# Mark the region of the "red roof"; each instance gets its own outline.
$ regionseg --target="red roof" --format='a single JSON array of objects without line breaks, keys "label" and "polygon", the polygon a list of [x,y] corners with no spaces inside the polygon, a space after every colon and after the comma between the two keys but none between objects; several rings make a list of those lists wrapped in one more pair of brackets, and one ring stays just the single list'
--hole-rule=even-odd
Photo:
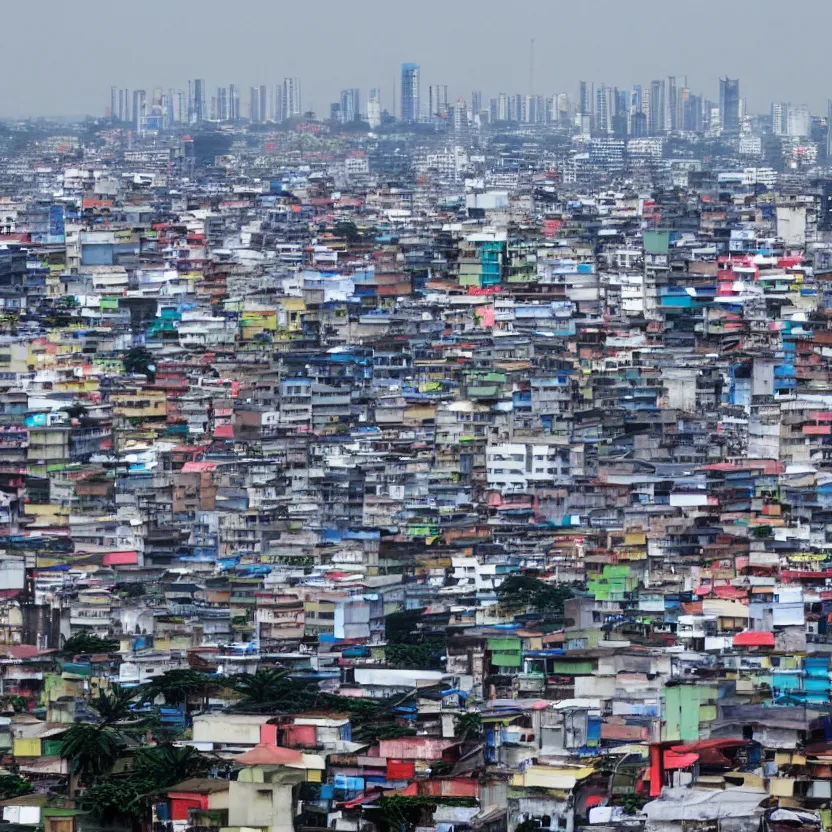
[{"label": "red roof", "polygon": [[303,766],[303,754],[299,751],[278,746],[259,743],[253,749],[233,758],[235,762],[250,766],[267,765]]},{"label": "red roof", "polygon": [[745,631],[735,635],[733,640],[734,646],[750,646],[773,647],[775,643],[773,632],[763,632]]}]

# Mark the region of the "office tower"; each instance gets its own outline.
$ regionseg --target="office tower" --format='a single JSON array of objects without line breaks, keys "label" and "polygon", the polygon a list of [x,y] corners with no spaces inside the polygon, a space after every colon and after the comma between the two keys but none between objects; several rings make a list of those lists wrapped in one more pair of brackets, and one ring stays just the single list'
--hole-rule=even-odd
[{"label": "office tower", "polygon": [[594,100],[593,89],[594,85],[590,82],[580,81],[579,88],[579,99],[578,103],[579,109],[580,116],[594,116]]},{"label": "office tower", "polygon": [[771,106],[771,111],[772,133],[777,136],[783,136],[788,135],[788,116],[789,104],[785,102],[773,102]]},{"label": "office tower", "polygon": [[283,121],[284,116],[283,97],[283,85],[279,83],[274,85],[273,90],[273,105],[272,103],[275,121],[279,123]]},{"label": "office tower", "polygon": [[118,101],[116,117],[119,122],[124,121],[124,109],[125,91],[121,88],[118,93]]},{"label": "office tower", "polygon": [[631,90],[630,97],[630,113],[643,112],[643,102],[642,85],[634,85]]},{"label": "office tower", "polygon": [[236,86],[233,82],[228,88],[228,113],[230,121],[235,121],[240,118],[239,105],[239,97]]},{"label": "office tower", "polygon": [[827,135],[826,146],[827,158],[832,158],[832,98],[827,103]]},{"label": "office tower", "polygon": [[381,122],[381,113],[380,90],[377,88],[370,88],[367,106],[367,121],[371,129],[377,128]]},{"label": "office tower", "polygon": [[146,94],[145,90],[133,90],[132,117],[133,127],[136,131],[140,131],[144,129],[144,119],[146,111]]},{"label": "office tower", "polygon": [[739,79],[720,78],[720,91],[719,114],[722,133],[728,135],[738,135],[740,127],[740,102]]},{"label": "office tower", "polygon": [[678,90],[675,77],[670,75],[666,81],[666,86],[664,124],[667,131],[674,132],[681,128],[677,120],[677,112]]},{"label": "office tower", "polygon": [[649,132],[654,135],[666,132],[667,128],[665,118],[665,111],[666,105],[665,101],[666,93],[664,80],[655,80],[651,82],[649,108]]},{"label": "office tower", "polygon": [[496,121],[509,121],[509,105],[508,96],[504,93],[499,93],[497,101]]},{"label": "office tower", "polygon": [[187,122],[187,101],[185,92],[182,89],[176,92],[176,121],[181,124]]},{"label": "office tower", "polygon": [[811,135],[811,117],[809,109],[806,105],[794,106],[789,105],[787,117],[787,133],[789,137],[800,138],[805,138]]},{"label": "office tower", "polygon": [[429,85],[429,116],[431,120],[437,118],[447,118],[448,114],[448,90],[447,85]]},{"label": "office tower", "polygon": [[468,115],[468,109],[467,104],[463,98],[459,98],[456,103],[452,108],[452,121],[454,134],[465,134],[468,130],[469,126]]},{"label": "office tower", "polygon": [[686,99],[684,106],[684,130],[694,132],[702,132],[703,128],[702,107],[702,97],[693,94],[689,94]]},{"label": "office tower", "polygon": [[420,115],[420,68],[418,64],[412,63],[404,63],[401,70],[401,120],[407,122],[418,122]]},{"label": "office tower", "polygon": [[282,107],[283,121],[302,114],[301,93],[300,81],[296,78],[290,78],[288,77],[283,79],[282,94]]},{"label": "office tower", "polygon": [[482,109],[482,92],[478,91],[473,91],[471,95],[471,110],[474,115],[478,114]]},{"label": "office tower", "polygon": [[648,136],[648,117],[644,112],[638,111],[630,113],[628,135],[634,138],[642,138]]},{"label": "office tower", "polygon": [[225,121],[229,120],[228,97],[228,89],[225,87],[218,87],[216,99],[217,99],[216,116],[219,121]]},{"label": "office tower", "polygon": [[258,109],[260,117],[260,122],[263,123],[269,120],[273,120],[270,110],[270,98],[267,85],[260,85],[258,88],[258,96],[259,100]]},{"label": "office tower", "polygon": [[509,107],[509,119],[514,122],[518,122],[522,119],[523,105],[523,96],[519,94],[511,96]]},{"label": "office tower", "polygon": [[204,79],[194,79],[192,89],[193,98],[191,114],[191,121],[198,123],[204,120],[206,115],[206,85]]},{"label": "office tower", "polygon": [[600,134],[610,135],[613,131],[613,118],[615,114],[615,103],[614,90],[603,83],[596,91],[595,116],[595,130]]},{"label": "office tower", "polygon": [[249,92],[249,121],[252,123],[258,123],[261,121],[260,114],[260,100],[258,87],[252,86]]},{"label": "office tower", "polygon": [[338,116],[342,123],[350,123],[360,120],[360,103],[359,90],[356,88],[341,90]]},{"label": "office tower", "polygon": [[109,112],[108,115],[111,121],[115,121],[117,118],[117,114],[118,104],[117,106],[118,92],[117,88],[114,84],[111,89]]}]

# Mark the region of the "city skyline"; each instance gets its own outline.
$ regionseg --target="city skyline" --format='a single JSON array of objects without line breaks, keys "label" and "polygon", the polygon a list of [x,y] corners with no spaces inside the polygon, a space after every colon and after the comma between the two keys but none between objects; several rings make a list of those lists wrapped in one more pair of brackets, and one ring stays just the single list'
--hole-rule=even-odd
[{"label": "city skyline", "polygon": [[[252,0],[228,15],[226,5],[209,0],[196,18],[185,8],[150,0],[143,7],[142,23],[135,26],[129,14],[110,12],[104,17],[85,0],[65,6],[49,0],[40,4],[46,12],[38,22],[38,45],[48,54],[72,54],[73,73],[28,71],[26,85],[13,78],[0,83],[0,116],[99,114],[104,75],[123,88],[183,87],[190,76],[211,79],[233,78],[242,91],[269,78],[302,77],[305,105],[322,114],[346,84],[362,89],[379,88],[383,99],[392,99],[403,59],[420,63],[423,84],[448,83],[452,100],[474,88],[541,93],[575,88],[582,75],[624,87],[670,73],[688,73],[690,86],[717,99],[719,76],[742,77],[750,111],[764,112],[773,100],[799,100],[821,113],[830,94],[823,64],[822,22],[832,16],[820,3],[813,4],[819,25],[807,28],[801,19],[780,18],[779,7],[769,0],[754,5],[702,3],[693,15],[641,0],[623,6],[600,1],[589,9],[533,2],[514,10],[511,31],[493,24],[493,8],[462,0],[450,7],[429,0],[407,27],[390,27],[387,5],[371,0],[347,8],[324,0],[314,20],[315,49],[313,58],[302,39],[290,34],[310,24],[303,9],[275,8]],[[771,23],[777,13],[777,43],[801,42],[801,62],[795,74],[782,72]],[[8,7],[4,21],[10,31],[30,25],[24,8]],[[24,38],[10,39],[7,53],[11,61],[30,59]],[[69,45],[86,41],[94,33],[94,55],[75,54]],[[322,55],[333,54],[338,47],[339,81]],[[743,32],[734,50],[724,48],[724,34]],[[529,72],[529,40],[536,35],[533,76]],[[187,32],[199,49],[183,48],[182,33]],[[553,33],[550,42],[537,33],[547,28]],[[447,25],[435,27],[435,14],[440,14]],[[146,46],[148,33],[153,35],[152,55]],[[579,37],[590,30],[593,38]]]}]

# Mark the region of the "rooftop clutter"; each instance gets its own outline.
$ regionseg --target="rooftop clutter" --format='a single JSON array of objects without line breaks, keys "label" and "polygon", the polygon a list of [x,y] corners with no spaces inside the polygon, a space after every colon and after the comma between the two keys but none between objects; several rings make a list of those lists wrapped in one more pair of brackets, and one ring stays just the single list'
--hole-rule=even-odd
[{"label": "rooftop clutter", "polygon": [[659,165],[592,189],[567,165],[529,170],[496,140],[462,175],[429,164],[412,148],[413,171],[393,177],[402,155],[372,144],[356,166],[354,139],[312,134],[256,135],[195,166],[189,139],[127,149],[122,131],[107,128],[72,158],[51,142],[1,169],[0,305],[0,808],[10,829],[295,830],[334,829],[340,832],[612,832],[819,832],[832,824],[832,714],[830,710],[832,438],[832,274],[820,190],[784,175],[782,188],[713,171]]}]

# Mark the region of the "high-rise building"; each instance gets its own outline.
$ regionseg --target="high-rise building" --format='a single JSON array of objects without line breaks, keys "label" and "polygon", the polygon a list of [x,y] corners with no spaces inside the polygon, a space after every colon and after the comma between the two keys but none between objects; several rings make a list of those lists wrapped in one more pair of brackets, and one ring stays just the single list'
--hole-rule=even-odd
[{"label": "high-rise building", "polygon": [[468,109],[467,104],[463,98],[459,98],[452,108],[452,122],[454,134],[463,135],[469,130]]},{"label": "high-rise building", "polygon": [[496,121],[509,121],[509,101],[508,96],[504,93],[499,93],[497,101],[497,108]]},{"label": "high-rise building", "polygon": [[229,120],[228,95],[228,89],[225,87],[219,87],[217,90],[217,111],[216,116],[219,121],[225,121]]},{"label": "high-rise building", "polygon": [[134,90],[132,104],[132,118],[133,128],[137,131],[144,131],[144,121],[146,113],[146,94],[145,90]]},{"label": "high-rise building", "polygon": [[354,122],[360,119],[360,97],[358,88],[350,88],[341,91],[338,112],[338,117],[342,123],[349,123]]},{"label": "high-rise building", "polygon": [[702,132],[704,127],[703,120],[703,109],[701,96],[690,94],[686,97],[684,113],[684,130],[692,132]]},{"label": "high-rise building", "polygon": [[193,98],[191,121],[197,123],[203,121],[206,115],[206,85],[204,79],[194,79],[192,88]]},{"label": "high-rise building", "polygon": [[258,87],[259,105],[260,121],[265,122],[269,120],[273,120],[273,115],[270,111],[270,98],[267,85],[261,85]]},{"label": "high-rise building", "polygon": [[771,111],[772,133],[776,136],[783,136],[788,135],[788,116],[789,104],[785,102],[773,102],[771,106]]},{"label": "high-rise building", "polygon": [[367,121],[371,129],[377,128],[381,123],[381,111],[380,92],[378,88],[370,88],[367,106]]},{"label": "high-rise building", "polygon": [[610,135],[613,131],[613,118],[615,114],[615,98],[613,89],[603,84],[598,87],[596,92],[595,115],[595,131],[600,134]]},{"label": "high-rise building", "polygon": [[429,85],[429,116],[431,120],[438,118],[443,119],[447,118],[449,106],[448,99],[448,89],[447,85]]},{"label": "high-rise building", "polygon": [[252,123],[260,123],[259,98],[259,91],[257,87],[251,86],[249,93],[249,121]]},{"label": "high-rise building", "polygon": [[401,120],[407,122],[417,122],[420,117],[420,68],[418,64],[412,63],[403,63],[401,71]]},{"label": "high-rise building", "polygon": [[789,137],[800,138],[805,138],[811,135],[811,117],[809,109],[807,105],[793,106],[789,105],[787,116],[787,133]]},{"label": "high-rise building", "polygon": [[655,80],[651,82],[649,106],[649,130],[651,134],[660,134],[667,132],[667,125],[665,120],[666,112],[666,89],[664,80]]},{"label": "high-rise building", "polygon": [[482,109],[482,91],[473,91],[471,95],[471,110],[474,115],[478,114]]},{"label": "high-rise building", "polygon": [[298,116],[302,115],[301,90],[300,82],[298,78],[290,78],[288,77],[283,79],[282,92],[282,107],[283,121]]},{"label": "high-rise building", "polygon": [[740,128],[740,102],[739,79],[720,78],[720,91],[719,114],[722,133],[728,135],[738,135]]},{"label": "high-rise building", "polygon": [[229,119],[232,121],[237,121],[240,117],[240,108],[239,95],[235,84],[230,84],[228,90],[228,101]]},{"label": "high-rise building", "polygon": [[115,85],[111,86],[110,103],[108,115],[111,121],[117,120],[118,100],[118,89]]},{"label": "high-rise building", "polygon": [[827,158],[832,158],[832,99],[829,99],[827,105],[827,139],[826,143],[827,153]]},{"label": "high-rise building", "polygon": [[276,122],[282,122],[284,119],[283,94],[283,85],[282,84],[275,84],[273,88],[273,101],[272,105],[274,116]]},{"label": "high-rise building", "polygon": [[580,116],[594,116],[594,97],[593,90],[594,86],[592,82],[580,81],[579,86],[579,99],[578,103],[579,109]]}]

